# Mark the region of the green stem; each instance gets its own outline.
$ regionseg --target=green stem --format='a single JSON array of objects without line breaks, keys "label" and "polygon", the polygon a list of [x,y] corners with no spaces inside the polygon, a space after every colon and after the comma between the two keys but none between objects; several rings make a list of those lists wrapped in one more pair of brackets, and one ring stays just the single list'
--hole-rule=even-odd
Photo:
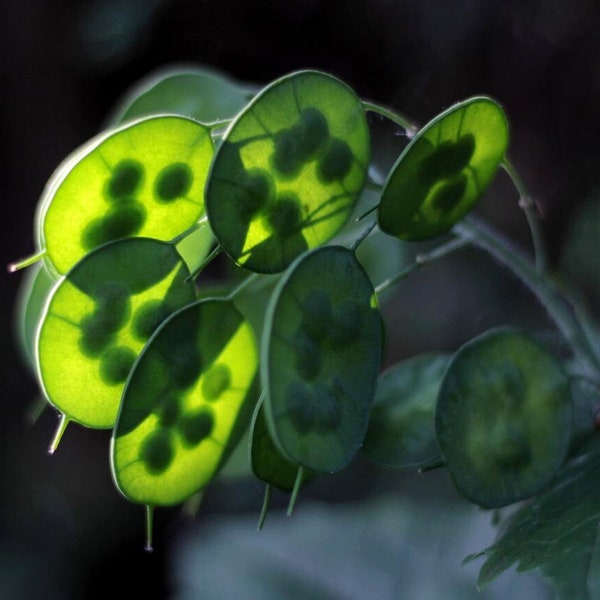
[{"label": "green stem", "polygon": [[434,470],[445,467],[447,463],[443,459],[435,459],[419,468],[417,473],[422,474]]},{"label": "green stem", "polygon": [[146,505],[146,542],[144,548],[145,551],[149,553],[153,552],[153,544],[152,540],[153,534],[153,519],[154,507],[150,505]]},{"label": "green stem", "polygon": [[264,497],[258,524],[258,530],[262,530],[267,514],[270,502],[272,488],[270,484],[266,484]]},{"label": "green stem", "polygon": [[21,270],[37,262],[43,258],[46,254],[46,250],[42,250],[34,254],[21,260],[16,262],[10,263],[7,267],[8,272],[13,273],[19,270]]},{"label": "green stem", "polygon": [[405,129],[407,136],[412,139],[418,130],[418,127],[405,117],[388,108],[384,107],[380,105],[363,100],[362,102],[363,108],[367,111],[376,113],[390,120]]},{"label": "green stem", "polygon": [[520,176],[511,161],[505,156],[501,164],[503,168],[510,178],[520,197],[519,202],[519,206],[524,212],[528,223],[532,238],[534,250],[536,268],[538,272],[543,273],[547,268],[548,260],[541,230],[539,224],[539,215],[534,202],[531,196],[528,192]]},{"label": "green stem", "polygon": [[293,489],[287,510],[287,516],[292,516],[293,512],[297,499],[302,482],[304,473],[303,466],[299,465]]},{"label": "green stem", "polygon": [[435,248],[431,252],[419,254],[415,257],[415,262],[407,267],[397,275],[382,282],[374,290],[376,295],[380,294],[409,275],[422,267],[459,249],[469,244],[468,240],[458,237],[450,240],[446,243]]},{"label": "green stem", "polygon": [[233,120],[234,119],[225,119],[221,120],[217,120],[206,124],[206,125],[209,129],[213,130],[225,127],[229,125]]},{"label": "green stem", "polygon": [[567,302],[552,285],[548,277],[536,270],[529,259],[509,241],[486,225],[471,217],[455,225],[453,229],[461,238],[486,251],[497,260],[511,270],[531,291],[546,310],[565,339],[569,344],[574,354],[587,371],[600,377],[600,361],[594,352]]},{"label": "green stem", "polygon": [[355,252],[360,245],[371,233],[375,228],[378,222],[374,221],[374,222],[368,225],[359,235],[354,241],[350,247],[351,251]]},{"label": "green stem", "polygon": [[71,420],[63,412],[59,416],[59,423],[56,430],[48,450],[49,454],[54,454],[57,449],[60,442],[67,427]]}]

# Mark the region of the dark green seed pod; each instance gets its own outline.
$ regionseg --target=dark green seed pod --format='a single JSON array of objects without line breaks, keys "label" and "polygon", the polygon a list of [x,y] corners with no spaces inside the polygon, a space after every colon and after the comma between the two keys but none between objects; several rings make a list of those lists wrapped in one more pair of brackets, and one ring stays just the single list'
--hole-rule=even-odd
[{"label": "dark green seed pod", "polygon": [[553,355],[528,336],[512,330],[501,328],[486,333],[465,344],[451,360],[441,385],[435,416],[435,428],[442,455],[457,488],[470,501],[485,507],[501,507],[534,495],[550,482],[566,458],[570,442],[571,420],[571,400],[569,383],[561,364]]}]

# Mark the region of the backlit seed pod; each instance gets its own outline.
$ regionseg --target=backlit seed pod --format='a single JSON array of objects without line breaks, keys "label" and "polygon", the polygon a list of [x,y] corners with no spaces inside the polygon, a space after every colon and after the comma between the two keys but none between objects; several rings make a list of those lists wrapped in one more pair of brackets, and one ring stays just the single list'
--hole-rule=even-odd
[{"label": "backlit seed pod", "polygon": [[378,215],[379,226],[384,232],[403,240],[423,240],[442,235],[473,208],[492,181],[508,147],[509,131],[507,120],[502,108],[492,99],[485,97],[473,97],[457,104],[442,113],[421,129],[406,147],[390,171],[384,184]]},{"label": "backlit seed pod", "polygon": [[370,138],[365,113],[359,98],[348,86],[330,75],[316,71],[300,71],[283,77],[265,88],[236,118],[227,130],[216,153],[206,187],[206,209],[211,226],[224,251],[241,266],[257,272],[272,273],[283,271],[298,255],[331,239],[347,220],[365,184],[370,156]]}]

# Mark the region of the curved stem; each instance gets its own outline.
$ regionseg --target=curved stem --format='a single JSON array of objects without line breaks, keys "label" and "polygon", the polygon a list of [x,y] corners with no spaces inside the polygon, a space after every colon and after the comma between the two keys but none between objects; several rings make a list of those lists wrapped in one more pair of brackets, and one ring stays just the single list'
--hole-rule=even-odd
[{"label": "curved stem", "polygon": [[366,227],[358,236],[353,242],[349,249],[354,252],[355,252],[360,245],[371,233],[375,228],[378,222],[374,221]]},{"label": "curved stem", "polygon": [[600,361],[593,350],[566,300],[556,291],[547,277],[535,269],[528,258],[510,242],[489,227],[471,217],[453,227],[453,231],[464,239],[486,251],[501,263],[510,269],[531,291],[546,310],[565,339],[569,344],[574,354],[588,372],[600,377]]},{"label": "curved stem", "polygon": [[267,514],[270,502],[272,487],[268,482],[265,487],[265,492],[262,506],[258,524],[258,530],[262,530]]},{"label": "curved stem", "polygon": [[377,104],[363,100],[362,103],[363,107],[366,111],[373,112],[382,116],[397,124],[404,129],[405,129],[407,137],[412,138],[418,130],[418,126],[414,124],[408,119],[392,110]]},{"label": "curved stem", "polygon": [[299,465],[293,489],[287,510],[287,516],[292,516],[293,512],[297,499],[302,482],[304,473],[303,466]]},{"label": "curved stem", "polygon": [[536,269],[541,273],[545,271],[548,263],[547,254],[543,240],[542,233],[539,226],[539,216],[536,205],[531,196],[528,192],[520,176],[511,161],[505,156],[501,164],[502,167],[508,175],[520,196],[519,205],[524,212],[528,223],[532,238],[535,256]]},{"label": "curved stem", "polygon": [[424,266],[457,250],[469,244],[469,241],[461,237],[457,237],[450,240],[446,243],[439,246],[427,253],[418,254],[412,264],[407,267],[397,275],[382,282],[374,290],[377,296],[412,273]]}]

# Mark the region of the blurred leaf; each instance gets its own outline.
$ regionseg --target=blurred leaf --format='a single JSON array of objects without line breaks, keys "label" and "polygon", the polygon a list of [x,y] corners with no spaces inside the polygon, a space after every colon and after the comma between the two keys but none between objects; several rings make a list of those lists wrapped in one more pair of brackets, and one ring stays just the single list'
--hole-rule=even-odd
[{"label": "blurred leaf", "polygon": [[600,555],[598,551],[598,523],[600,519],[600,438],[591,442],[585,455],[574,461],[561,472],[550,489],[516,515],[500,539],[483,552],[467,557],[466,562],[483,555],[487,558],[481,569],[478,581],[479,586],[485,586],[516,562],[520,573],[537,568],[554,583],[560,600],[591,600],[600,598]]},{"label": "blurred leaf", "polygon": [[561,257],[561,267],[581,286],[593,295],[594,302],[600,301],[600,263],[597,258],[598,242],[600,238],[600,194],[596,194],[590,198],[578,208],[568,225]]},{"label": "blurred leaf", "polygon": [[35,343],[35,337],[42,312],[47,299],[56,280],[51,275],[42,262],[30,266],[24,273],[19,285],[15,319],[15,331],[18,348],[25,363],[31,370],[35,371],[34,347]]},{"label": "blurred leaf", "polygon": [[159,70],[145,77],[132,87],[116,105],[108,120],[108,124],[118,124],[138,117],[161,113],[171,113],[183,115],[207,123],[232,118],[249,102],[253,95],[253,90],[250,85],[238,84],[225,75],[216,70],[202,66],[190,65],[181,65]]}]

